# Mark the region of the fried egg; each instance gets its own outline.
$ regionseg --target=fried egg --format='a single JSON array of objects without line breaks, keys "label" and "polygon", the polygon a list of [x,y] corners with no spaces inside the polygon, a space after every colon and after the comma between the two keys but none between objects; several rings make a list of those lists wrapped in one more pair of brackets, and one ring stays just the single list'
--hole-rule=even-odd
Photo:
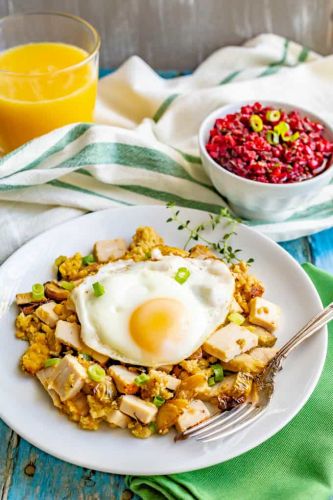
[{"label": "fried egg", "polygon": [[[127,261],[118,261],[103,266],[96,275],[87,277],[71,294],[81,326],[81,335],[83,342],[91,348],[116,360],[136,365],[152,367],[167,364],[175,364],[186,358],[199,348],[216,328],[224,322],[234,293],[234,278],[226,265],[217,259],[199,260],[174,256],[164,256],[160,260],[139,262]],[[98,282],[104,287],[104,293],[100,297],[95,296],[92,284]],[[180,268],[186,268],[186,281],[176,279]]]}]

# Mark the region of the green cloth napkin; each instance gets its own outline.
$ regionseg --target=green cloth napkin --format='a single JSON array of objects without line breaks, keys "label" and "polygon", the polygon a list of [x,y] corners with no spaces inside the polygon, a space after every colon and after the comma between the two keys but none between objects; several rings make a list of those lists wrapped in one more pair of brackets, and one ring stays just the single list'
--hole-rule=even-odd
[{"label": "green cloth napkin", "polygon": [[[333,392],[332,381],[333,359],[333,321],[329,327],[329,345],[327,358],[322,376],[311,398],[297,416],[281,431],[268,441],[249,452],[239,457],[215,466],[197,471],[167,476],[136,477],[128,476],[127,483],[130,489],[146,500],[172,499],[187,500],[195,499],[202,500],[265,500],[269,499],[280,500],[315,500],[328,499],[333,492]],[[333,277],[310,264],[304,264],[303,267],[315,285],[321,297],[324,306],[333,300]]]}]

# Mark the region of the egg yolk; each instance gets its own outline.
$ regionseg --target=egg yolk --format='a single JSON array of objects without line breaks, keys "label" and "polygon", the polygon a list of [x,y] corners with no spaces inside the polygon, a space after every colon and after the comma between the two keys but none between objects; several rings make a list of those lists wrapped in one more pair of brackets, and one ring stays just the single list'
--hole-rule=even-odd
[{"label": "egg yolk", "polygon": [[169,341],[173,343],[181,340],[181,335],[184,330],[184,321],[186,318],[186,311],[182,303],[175,299],[171,298],[157,298],[148,301],[142,304],[135,309],[131,316],[129,326],[131,336],[139,347],[144,350],[153,354],[156,354],[163,351],[163,345],[165,341]]}]

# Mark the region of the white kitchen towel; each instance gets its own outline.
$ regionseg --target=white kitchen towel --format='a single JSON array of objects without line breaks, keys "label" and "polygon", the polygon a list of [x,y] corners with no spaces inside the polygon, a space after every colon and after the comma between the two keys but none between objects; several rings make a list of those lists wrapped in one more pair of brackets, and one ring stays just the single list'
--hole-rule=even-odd
[{"label": "white kitchen towel", "polygon": [[[207,114],[221,105],[240,100],[265,99],[282,100],[301,105],[320,114],[333,124],[333,57],[322,57],[297,44],[277,36],[268,34],[259,36],[240,47],[225,47],[214,53],[191,75],[165,80],[138,57],[132,57],[115,72],[100,81],[96,117],[97,124],[76,124],[67,126],[34,140],[0,160],[0,221],[2,234],[0,250],[0,261],[33,236],[63,221],[83,213],[121,205],[162,204],[173,199],[178,205],[216,212],[226,203],[213,188],[203,171],[198,154],[197,133],[200,124]],[[273,223],[246,222],[276,240],[289,240],[333,226],[333,183],[305,208],[285,222]]]}]

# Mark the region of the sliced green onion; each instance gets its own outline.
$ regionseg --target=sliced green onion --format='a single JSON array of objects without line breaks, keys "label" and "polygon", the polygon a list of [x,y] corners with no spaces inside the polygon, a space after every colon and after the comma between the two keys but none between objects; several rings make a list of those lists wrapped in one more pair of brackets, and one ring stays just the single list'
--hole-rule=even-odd
[{"label": "sliced green onion", "polygon": [[92,359],[92,358],[89,354],[85,353],[80,353],[80,356],[84,359],[88,361],[91,361]]},{"label": "sliced green onion", "polygon": [[100,297],[101,296],[105,293],[105,289],[103,285],[101,283],[97,282],[96,282],[92,284],[94,292],[94,293],[96,297]]},{"label": "sliced green onion", "polygon": [[177,271],[174,277],[175,280],[180,284],[182,284],[186,282],[190,275],[190,271],[186,268],[184,267],[180,267]]},{"label": "sliced green onion", "polygon": [[211,366],[212,372],[213,370],[214,378],[215,382],[220,382],[223,380],[224,376],[223,368],[221,364],[215,364]]},{"label": "sliced green onion", "polygon": [[65,261],[67,257],[62,255],[58,257],[55,261],[55,266],[58,267]]},{"label": "sliced green onion", "polygon": [[33,300],[40,300],[44,298],[45,297],[44,292],[44,286],[41,284],[37,283],[32,286],[32,296]]},{"label": "sliced green onion", "polygon": [[148,425],[149,430],[153,433],[157,432],[156,431],[156,426],[155,422],[150,422]]},{"label": "sliced green onion", "polygon": [[216,381],[215,383],[215,378],[216,377],[212,376],[208,378],[208,386],[210,386],[210,387],[215,385]]},{"label": "sliced green onion", "polygon": [[134,383],[137,385],[142,385],[148,382],[150,379],[149,375],[143,373],[139,375],[134,379]]},{"label": "sliced green onion", "polygon": [[286,142],[292,142],[296,141],[299,137],[299,133],[298,131],[291,135],[282,134],[282,139]]},{"label": "sliced green onion", "polygon": [[268,110],[266,113],[266,119],[270,122],[276,122],[280,119],[281,115],[280,111],[272,109],[273,110]]},{"label": "sliced green onion", "polygon": [[44,366],[46,368],[53,367],[58,365],[60,361],[60,358],[49,358],[45,361]]},{"label": "sliced green onion", "polygon": [[159,408],[160,407],[165,403],[165,399],[163,397],[159,396],[155,396],[153,400],[153,404],[157,407]]},{"label": "sliced green onion", "polygon": [[237,312],[233,312],[228,315],[228,319],[229,321],[238,325],[242,325],[245,321],[245,317],[241,314]]},{"label": "sliced green onion", "polygon": [[282,136],[290,130],[289,124],[283,121],[282,121],[274,127],[274,132]]},{"label": "sliced green onion", "polygon": [[104,380],[106,373],[104,369],[99,365],[97,364],[93,364],[88,367],[87,372],[90,379],[96,382],[100,382]]},{"label": "sliced green onion", "polygon": [[253,131],[258,132],[262,131],[263,129],[263,122],[260,116],[255,114],[254,114],[250,116],[250,125]]},{"label": "sliced green onion", "polygon": [[65,282],[64,280],[59,282],[59,285],[66,290],[71,291],[73,290],[75,286],[74,283],[66,281]]},{"label": "sliced green onion", "polygon": [[279,137],[278,133],[275,132],[271,130],[268,130],[266,134],[266,139],[271,145],[275,145],[279,144]]},{"label": "sliced green onion", "polygon": [[95,262],[95,258],[93,254],[89,254],[85,256],[82,259],[82,264],[87,266],[88,265]]}]

